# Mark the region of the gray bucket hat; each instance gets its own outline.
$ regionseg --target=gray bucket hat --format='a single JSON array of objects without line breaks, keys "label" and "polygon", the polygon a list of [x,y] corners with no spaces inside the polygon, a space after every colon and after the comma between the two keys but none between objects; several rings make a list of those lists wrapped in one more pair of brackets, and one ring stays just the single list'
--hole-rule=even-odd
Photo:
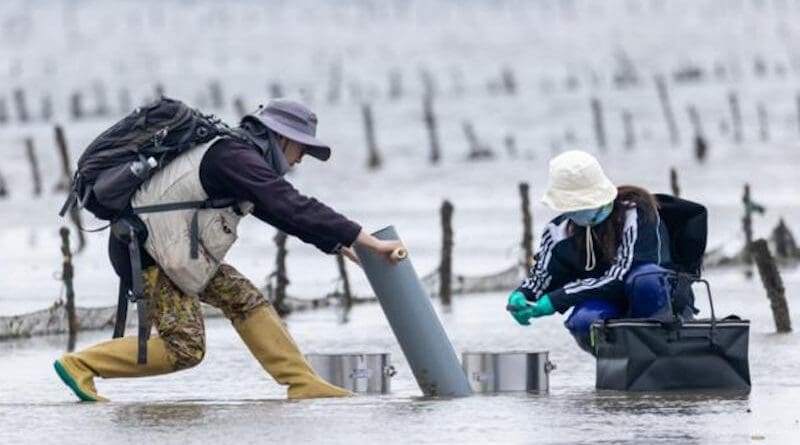
[{"label": "gray bucket hat", "polygon": [[331,150],[329,146],[316,138],[317,117],[311,110],[301,103],[286,99],[272,99],[265,108],[262,104],[254,113],[246,115],[242,120],[254,119],[273,131],[289,139],[303,144],[306,153],[324,162],[330,158]]}]

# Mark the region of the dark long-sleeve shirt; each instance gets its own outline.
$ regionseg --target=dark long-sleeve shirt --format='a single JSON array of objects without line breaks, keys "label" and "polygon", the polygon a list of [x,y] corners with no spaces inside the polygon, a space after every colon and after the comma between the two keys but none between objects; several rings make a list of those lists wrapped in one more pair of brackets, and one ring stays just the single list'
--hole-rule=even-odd
[{"label": "dark long-sleeve shirt", "polygon": [[[327,253],[333,253],[341,246],[351,246],[361,230],[360,226],[317,200],[303,195],[288,182],[272,170],[257,147],[229,138],[218,141],[208,150],[201,161],[199,174],[202,186],[210,199],[231,198],[254,203],[253,215],[277,228],[310,244]],[[127,246],[111,234],[109,242],[109,254],[113,267],[126,286],[130,287],[131,267]],[[142,269],[146,268],[156,263],[140,245]]]},{"label": "dark long-sleeve shirt", "polygon": [[[668,268],[671,266],[669,235],[663,222],[660,218],[653,222],[645,222],[641,212],[635,208],[626,209],[626,216],[623,230],[614,259],[605,268],[599,265],[589,272],[585,270],[586,253],[584,248],[576,245],[569,230],[569,221],[563,214],[551,221],[547,226],[541,239],[540,247],[535,256],[536,263],[525,280],[517,289],[533,302],[547,293],[554,308],[562,313],[571,307],[586,300],[599,299],[613,301],[624,305],[624,280],[629,271],[640,264],[655,263]],[[595,245],[596,254],[600,246]]]},{"label": "dark long-sleeve shirt", "polygon": [[202,186],[210,198],[233,198],[252,202],[254,206],[253,215],[287,233],[293,235],[327,253],[333,253],[341,245],[350,246],[355,240],[361,230],[360,226],[317,200],[300,194],[291,184],[272,170],[257,147],[232,139],[227,138],[219,141],[210,148],[201,161],[200,176]]}]

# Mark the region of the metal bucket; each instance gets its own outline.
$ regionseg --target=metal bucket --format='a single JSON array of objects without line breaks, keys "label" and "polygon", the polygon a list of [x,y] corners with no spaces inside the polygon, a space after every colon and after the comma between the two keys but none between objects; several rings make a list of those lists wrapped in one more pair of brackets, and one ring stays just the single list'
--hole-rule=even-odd
[{"label": "metal bucket", "polygon": [[556,366],[548,360],[549,351],[530,352],[516,351],[508,352],[463,352],[462,357],[462,366],[473,391],[477,393],[489,393],[519,391],[538,392],[545,392],[549,390],[549,374]]},{"label": "metal bucket", "polygon": [[391,365],[391,355],[387,353],[342,353],[320,354],[312,353],[305,356],[307,360],[320,377],[335,385],[357,393],[375,393],[386,394],[391,391],[391,377],[396,374],[395,368]]}]

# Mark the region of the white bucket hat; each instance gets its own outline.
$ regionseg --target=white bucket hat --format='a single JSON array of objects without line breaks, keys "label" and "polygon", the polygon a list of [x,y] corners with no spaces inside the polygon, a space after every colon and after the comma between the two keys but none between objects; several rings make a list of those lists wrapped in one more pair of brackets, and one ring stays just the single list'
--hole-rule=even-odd
[{"label": "white bucket hat", "polygon": [[549,175],[547,189],[542,199],[547,206],[556,211],[565,212],[596,208],[612,202],[617,197],[617,189],[604,173],[597,159],[586,152],[575,150],[571,150],[558,155],[549,162]]}]

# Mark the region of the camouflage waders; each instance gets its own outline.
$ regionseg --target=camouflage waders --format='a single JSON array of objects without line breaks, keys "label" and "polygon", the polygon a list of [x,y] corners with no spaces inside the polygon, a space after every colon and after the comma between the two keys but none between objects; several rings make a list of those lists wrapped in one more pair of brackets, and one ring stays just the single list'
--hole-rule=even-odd
[{"label": "camouflage waders", "polygon": [[160,337],[165,343],[174,361],[175,370],[186,369],[199,363],[203,358],[205,351],[205,333],[200,301],[222,310],[225,316],[232,321],[243,321],[249,313],[260,306],[269,304],[260,291],[245,277],[229,264],[222,264],[210,281],[206,289],[197,297],[187,295],[177,287],[172,282],[159,267],[153,266],[144,271],[144,291],[147,299],[151,324],[156,328]]}]

